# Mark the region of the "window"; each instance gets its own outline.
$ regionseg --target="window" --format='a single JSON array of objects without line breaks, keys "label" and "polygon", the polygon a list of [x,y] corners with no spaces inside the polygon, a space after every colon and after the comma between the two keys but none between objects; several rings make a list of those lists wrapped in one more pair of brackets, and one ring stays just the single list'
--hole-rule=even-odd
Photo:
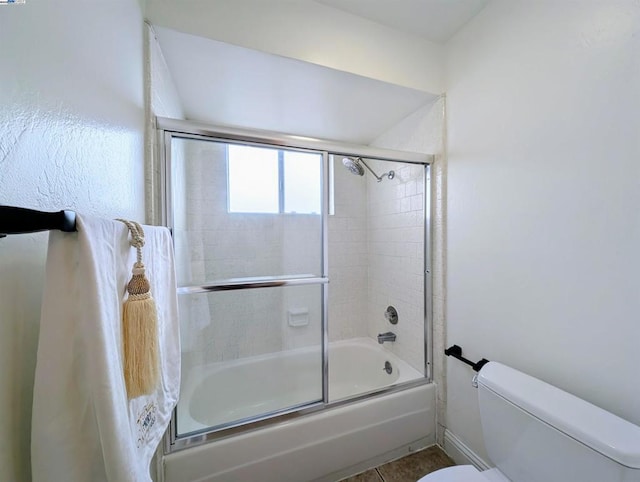
[{"label": "window", "polygon": [[272,149],[268,149],[245,146],[229,145],[227,150],[228,170],[228,204],[230,212],[279,213],[279,151]]},{"label": "window", "polygon": [[259,147],[236,145],[228,145],[227,153],[228,175],[228,209],[230,213],[278,213],[321,214],[322,154],[297,151],[290,151]]}]

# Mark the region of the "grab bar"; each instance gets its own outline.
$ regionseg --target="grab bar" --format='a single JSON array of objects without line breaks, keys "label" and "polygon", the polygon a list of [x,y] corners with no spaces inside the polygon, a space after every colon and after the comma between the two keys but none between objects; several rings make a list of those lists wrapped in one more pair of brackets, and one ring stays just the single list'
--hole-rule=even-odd
[{"label": "grab bar", "polygon": [[11,234],[19,234],[49,230],[60,230],[64,232],[72,232],[76,231],[76,213],[68,210],[64,210],[57,212],[44,212],[25,208],[9,206],[0,206],[0,238],[4,237]]},{"label": "grab bar", "polygon": [[462,348],[457,345],[453,345],[445,350],[445,356],[452,356],[457,359],[471,366],[474,371],[479,372],[482,367],[490,361],[484,358],[479,361],[475,363],[467,359],[462,356]]},{"label": "grab bar", "polygon": [[266,277],[242,278],[223,280],[204,285],[178,287],[177,294],[188,294],[248,289],[306,285],[315,284],[325,284],[329,282],[328,277]]}]

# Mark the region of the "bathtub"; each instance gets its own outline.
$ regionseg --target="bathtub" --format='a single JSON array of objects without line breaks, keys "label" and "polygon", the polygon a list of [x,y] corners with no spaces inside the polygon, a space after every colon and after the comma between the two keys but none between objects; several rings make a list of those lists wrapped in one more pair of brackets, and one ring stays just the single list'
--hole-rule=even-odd
[{"label": "bathtub", "polygon": [[[369,338],[358,338],[329,344],[329,408],[293,418],[168,454],[164,458],[164,478],[165,482],[208,481],[217,482],[261,480],[278,482],[332,481],[435,443],[435,385],[427,384],[420,373]],[[260,388],[261,412],[267,412],[322,398],[318,372],[320,351],[318,347],[298,349],[202,367],[185,374],[177,416],[179,433],[200,432],[211,426],[243,418],[255,413],[256,387]],[[351,402],[344,401],[350,397],[412,382],[406,389],[386,391],[378,396],[361,398]],[[241,390],[236,390],[233,397],[227,397],[223,388],[243,379]],[[274,370],[281,374],[273,384],[267,376]],[[391,374],[384,370],[387,360],[392,367]]]},{"label": "bathtub", "polygon": [[[307,347],[288,351],[252,357],[195,368],[184,374],[177,417],[179,434],[184,434],[203,431],[210,427],[229,423],[254,416],[258,410],[262,413],[268,413],[322,399],[321,372],[321,353],[319,347]],[[422,374],[368,337],[329,343],[329,403],[393,385],[422,378]],[[390,363],[391,373],[384,370],[386,361]]]},{"label": "bathtub", "polygon": [[[347,340],[330,343],[329,348],[329,401],[334,402],[351,396],[376,390],[388,386],[422,378],[423,374],[412,367],[389,351],[385,350],[384,346],[369,338],[356,338]],[[391,372],[387,373],[384,369],[387,360],[390,364]]]}]

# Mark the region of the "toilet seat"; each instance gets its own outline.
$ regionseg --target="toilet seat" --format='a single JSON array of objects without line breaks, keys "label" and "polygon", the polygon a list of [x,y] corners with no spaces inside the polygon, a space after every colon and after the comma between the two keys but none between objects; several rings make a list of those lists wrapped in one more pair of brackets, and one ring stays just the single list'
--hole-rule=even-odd
[{"label": "toilet seat", "polygon": [[417,482],[510,482],[498,469],[492,469],[484,472],[478,471],[473,465],[460,465],[442,469],[427,475]]},{"label": "toilet seat", "polygon": [[487,482],[487,480],[473,465],[460,465],[442,469],[431,473],[420,479],[418,482]]}]

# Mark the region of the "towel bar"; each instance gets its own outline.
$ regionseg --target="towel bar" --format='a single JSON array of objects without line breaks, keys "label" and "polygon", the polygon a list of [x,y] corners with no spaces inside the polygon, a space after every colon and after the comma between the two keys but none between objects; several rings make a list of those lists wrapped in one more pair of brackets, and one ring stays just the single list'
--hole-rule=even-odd
[{"label": "towel bar", "polygon": [[74,211],[64,210],[57,212],[44,212],[25,208],[9,206],[0,206],[0,238],[10,234],[18,234],[50,230],[60,230],[64,232],[72,232],[76,231],[76,214]]},{"label": "towel bar", "polygon": [[457,345],[453,345],[445,350],[445,355],[452,356],[457,359],[471,366],[475,372],[479,372],[482,367],[490,361],[484,358],[479,361],[475,363],[467,359],[462,356],[462,348]]}]

